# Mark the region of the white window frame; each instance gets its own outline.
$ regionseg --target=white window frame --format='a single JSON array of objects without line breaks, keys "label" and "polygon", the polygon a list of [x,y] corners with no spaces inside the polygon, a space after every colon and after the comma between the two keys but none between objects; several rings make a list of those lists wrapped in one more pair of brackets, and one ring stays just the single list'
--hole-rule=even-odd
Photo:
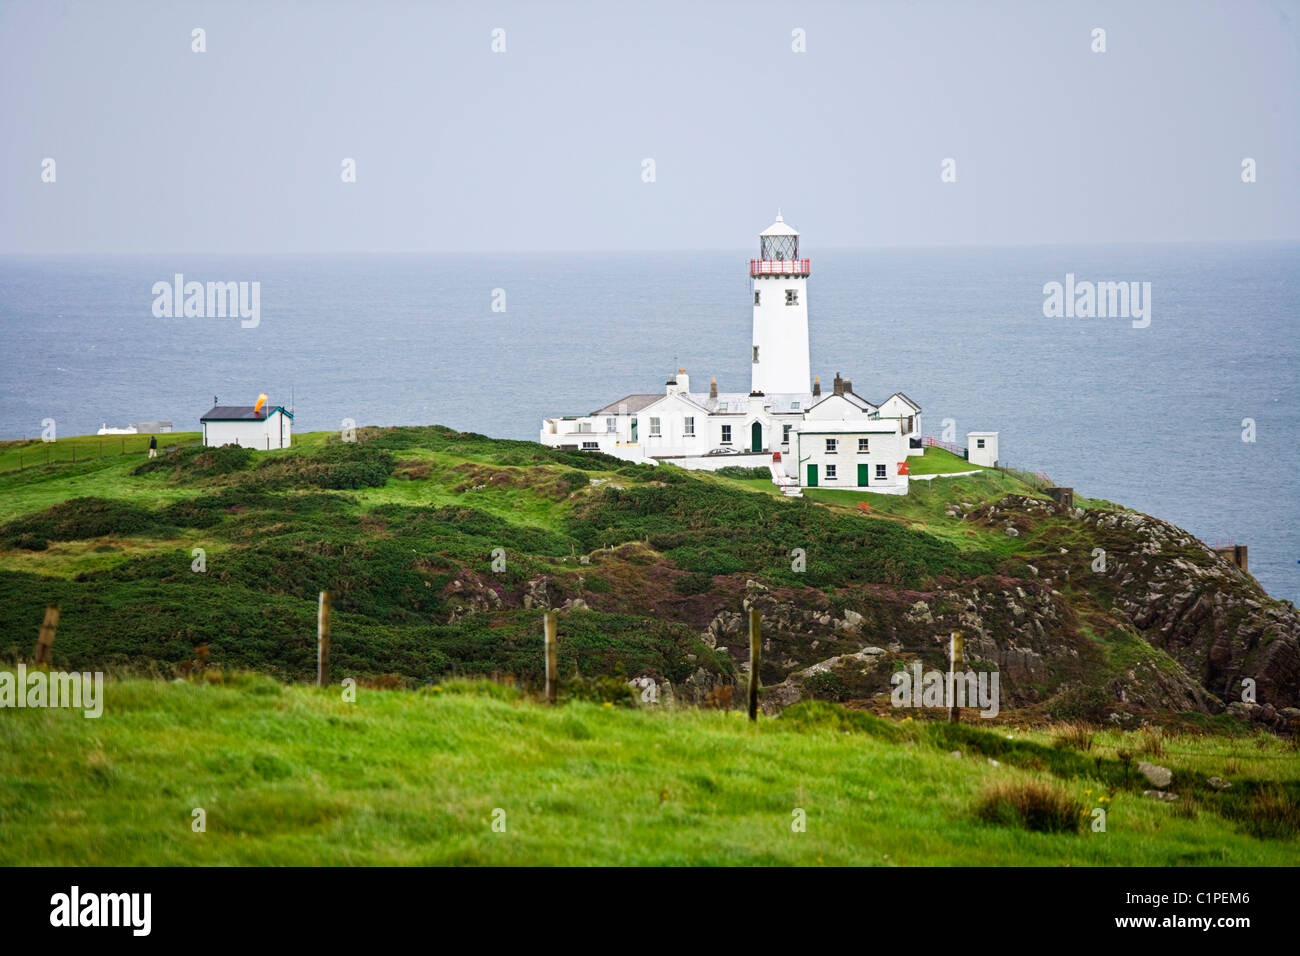
[{"label": "white window frame", "polygon": [[882,463],[877,463],[875,469],[875,480],[887,480],[888,477],[886,469],[886,465]]},{"label": "white window frame", "polygon": [[788,424],[783,424],[782,444],[788,445],[790,441],[790,436],[792,425]]},{"label": "white window frame", "polygon": [[979,437],[976,441],[976,446],[979,450],[985,448],[985,439]]},{"label": "white window frame", "polygon": [[858,438],[858,454],[869,454],[869,438]]},{"label": "white window frame", "polygon": [[834,464],[827,464],[825,467],[825,476],[826,480],[837,480],[837,466]]},{"label": "white window frame", "polygon": [[684,436],[689,437],[694,437],[695,433],[694,424],[694,416],[684,416]]},{"label": "white window frame", "polygon": [[661,437],[662,433],[660,417],[649,417],[649,437]]},{"label": "white window frame", "polygon": [[828,454],[838,454],[838,439],[832,438],[827,438],[825,441],[825,453]]},{"label": "white window frame", "polygon": [[584,441],[582,444],[582,450],[586,451],[599,450],[599,442],[595,441]]},{"label": "white window frame", "polygon": [[617,433],[617,417],[606,417],[606,433]]},{"label": "white window frame", "polygon": [[732,444],[731,434],[732,426],[729,424],[725,424],[721,426],[721,444],[728,445]]},{"label": "white window frame", "polygon": [[786,297],[785,306],[798,306],[798,289],[785,289]]}]

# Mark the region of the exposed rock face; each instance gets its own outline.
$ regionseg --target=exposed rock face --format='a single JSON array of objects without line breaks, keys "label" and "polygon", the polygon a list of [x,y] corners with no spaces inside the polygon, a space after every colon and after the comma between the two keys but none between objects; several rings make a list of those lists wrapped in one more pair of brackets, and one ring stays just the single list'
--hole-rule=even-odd
[{"label": "exposed rock face", "polygon": [[1174,658],[1210,692],[1226,702],[1242,700],[1244,678],[1253,678],[1255,701],[1276,707],[1295,706],[1300,699],[1300,612],[1291,604],[1270,599],[1255,579],[1187,533],[1163,521],[1133,512],[1088,511],[1081,520],[1106,540],[1107,575],[1114,581],[1114,610],[1127,619],[1142,637]]},{"label": "exposed rock face", "polygon": [[[967,579],[941,578],[921,591],[868,582],[836,590],[767,584],[739,575],[715,575],[705,587],[678,589],[683,572],[645,543],[633,542],[591,553],[586,567],[505,585],[488,575],[459,574],[446,590],[454,616],[517,607],[636,611],[693,627],[707,647],[730,655],[742,687],[748,656],[748,610],[762,612],[764,709],[775,710],[808,696],[879,702],[888,700],[891,673],[919,662],[924,670],[947,670],[948,634],[961,630],[967,670],[997,670],[1002,709],[1045,704],[1050,712],[1075,694],[1090,712],[1125,726],[1145,711],[1230,711],[1282,731],[1300,731],[1300,613],[1289,603],[1270,599],[1255,580],[1186,532],[1158,519],[1122,509],[1064,508],[1052,500],[1009,494],[994,503],[951,506],[972,531],[1002,540],[1015,552],[995,573]],[[673,689],[681,700],[701,700],[718,689],[718,677],[697,675],[696,683]],[[602,592],[587,589],[584,575],[600,576],[613,587]],[[1254,680],[1254,700],[1242,700],[1244,678]]]},{"label": "exposed rock face", "polygon": [[1003,708],[1039,703],[1072,691],[1102,693],[1119,711],[1168,710],[1218,711],[1241,696],[1242,678],[1253,678],[1257,703],[1233,704],[1233,711],[1283,730],[1299,725],[1300,681],[1300,615],[1290,603],[1271,600],[1254,579],[1177,527],[1135,512],[1062,507],[1053,501],[1012,494],[990,505],[957,505],[964,520],[1030,540],[1019,576],[992,575],[917,592],[870,584],[833,597],[812,588],[771,588],[749,579],[739,601],[717,610],[702,635],[708,645],[731,651],[742,667],[747,655],[747,610],[757,606],[763,617],[765,708],[776,710],[806,696],[829,693],[847,699],[878,699],[890,691],[890,674],[919,660],[925,669],[947,670],[947,634],[962,630],[967,669],[998,669]]},{"label": "exposed rock face", "polygon": [[499,592],[488,583],[474,576],[466,575],[455,579],[443,590],[451,611],[448,623],[453,623],[460,618],[468,614],[497,610],[503,606],[503,600]]}]

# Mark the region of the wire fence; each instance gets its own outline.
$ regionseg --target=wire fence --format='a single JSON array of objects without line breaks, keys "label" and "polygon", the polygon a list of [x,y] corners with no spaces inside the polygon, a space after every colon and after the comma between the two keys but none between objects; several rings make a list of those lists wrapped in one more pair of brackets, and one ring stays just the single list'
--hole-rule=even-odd
[{"label": "wire fence", "polygon": [[20,443],[18,447],[0,448],[0,473],[18,472],[47,466],[75,464],[97,459],[134,455],[147,456],[151,438],[157,437],[159,454],[171,449],[199,443],[190,436],[171,438],[168,434],[152,435],[144,433],[131,435],[82,436],[61,441]]}]

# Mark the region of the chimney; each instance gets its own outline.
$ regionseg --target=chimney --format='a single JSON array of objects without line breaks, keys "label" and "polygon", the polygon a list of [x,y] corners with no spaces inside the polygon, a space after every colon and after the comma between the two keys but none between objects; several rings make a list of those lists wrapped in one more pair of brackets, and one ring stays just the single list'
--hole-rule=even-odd
[{"label": "chimney", "polygon": [[842,396],[844,391],[844,383],[838,371],[833,381],[833,394],[836,395]]},{"label": "chimney", "polygon": [[689,393],[689,377],[684,369],[679,369],[675,378],[678,386],[679,393]]},{"label": "chimney", "polygon": [[847,394],[851,393],[852,389],[850,380],[844,379],[842,383],[842,393]]},{"label": "chimney", "polygon": [[818,376],[815,376],[813,381],[812,394],[813,397],[819,397],[821,393],[820,381]]},{"label": "chimney", "polygon": [[709,398],[715,400],[718,398],[718,394],[716,376],[713,376],[711,382],[709,394]]}]

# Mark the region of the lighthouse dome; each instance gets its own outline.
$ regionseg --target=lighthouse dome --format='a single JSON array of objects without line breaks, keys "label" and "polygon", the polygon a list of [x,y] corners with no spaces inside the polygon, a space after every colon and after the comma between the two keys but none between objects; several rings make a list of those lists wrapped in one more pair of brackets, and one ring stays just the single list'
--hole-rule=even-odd
[{"label": "lighthouse dome", "polygon": [[782,215],[778,212],[775,222],[760,234],[763,237],[788,236],[797,236],[799,232],[784,221]]},{"label": "lighthouse dome", "polygon": [[760,259],[768,261],[784,261],[798,259],[798,231],[785,222],[779,211],[776,221],[760,234]]}]

